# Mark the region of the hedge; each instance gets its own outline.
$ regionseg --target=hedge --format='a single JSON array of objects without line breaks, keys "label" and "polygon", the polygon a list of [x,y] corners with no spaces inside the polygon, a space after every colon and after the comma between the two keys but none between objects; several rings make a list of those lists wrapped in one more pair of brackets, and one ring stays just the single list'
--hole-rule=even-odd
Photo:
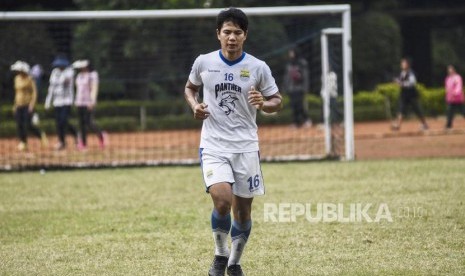
[{"label": "hedge", "polygon": [[[201,122],[193,119],[190,109],[182,98],[172,100],[156,101],[104,101],[99,103],[96,111],[98,124],[104,129],[111,132],[132,131],[140,131],[140,115],[141,107],[144,107],[147,115],[146,130],[200,128]],[[379,84],[373,91],[361,91],[354,95],[353,100],[355,121],[383,120],[392,117],[397,111],[397,104],[399,97],[399,88],[395,83]],[[426,88],[419,84],[417,88],[420,94],[420,101],[427,115],[436,116],[445,113],[444,88]],[[257,115],[258,124],[292,124],[292,111],[289,104],[289,98],[285,95],[283,99],[284,109],[277,115]],[[0,109],[0,136],[14,136],[16,132],[16,127],[13,116],[11,105],[2,105]],[[308,95],[306,99],[310,118],[317,123],[322,121],[322,98],[315,95]],[[43,105],[38,105],[36,109],[41,118],[41,127],[48,133],[55,133],[55,127],[53,116],[53,110],[44,110]],[[343,110],[343,100],[341,96],[338,100],[340,110]],[[76,126],[76,114],[72,114],[73,122]]]}]

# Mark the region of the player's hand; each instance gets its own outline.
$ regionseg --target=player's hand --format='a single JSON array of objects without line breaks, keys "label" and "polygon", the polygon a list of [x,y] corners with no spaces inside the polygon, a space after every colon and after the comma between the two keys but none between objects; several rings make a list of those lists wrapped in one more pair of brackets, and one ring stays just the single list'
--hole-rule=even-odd
[{"label": "player's hand", "polygon": [[29,105],[28,107],[28,111],[31,115],[32,114],[34,110],[34,106],[33,105]]},{"label": "player's hand", "polygon": [[210,115],[210,111],[209,113],[208,110],[206,110],[208,106],[204,103],[199,103],[201,104],[196,104],[193,109],[194,117],[194,118],[199,120],[203,120],[207,119]]},{"label": "player's hand", "polygon": [[248,100],[250,104],[256,107],[257,109],[261,110],[262,106],[263,108],[264,100],[263,96],[260,91],[255,90],[255,88],[256,87],[252,86],[250,91],[249,92]]}]

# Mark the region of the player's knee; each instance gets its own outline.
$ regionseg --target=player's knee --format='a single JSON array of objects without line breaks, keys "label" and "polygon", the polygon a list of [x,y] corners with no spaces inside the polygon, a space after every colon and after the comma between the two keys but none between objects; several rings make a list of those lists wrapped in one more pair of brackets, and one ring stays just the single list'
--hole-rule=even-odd
[{"label": "player's knee", "polygon": [[219,199],[215,201],[215,209],[217,210],[219,214],[223,216],[229,214],[231,210],[231,200],[225,199]]},{"label": "player's knee", "polygon": [[251,209],[249,208],[240,208],[236,210],[235,215],[236,220],[240,221],[238,222],[243,222],[247,221],[251,219]]}]

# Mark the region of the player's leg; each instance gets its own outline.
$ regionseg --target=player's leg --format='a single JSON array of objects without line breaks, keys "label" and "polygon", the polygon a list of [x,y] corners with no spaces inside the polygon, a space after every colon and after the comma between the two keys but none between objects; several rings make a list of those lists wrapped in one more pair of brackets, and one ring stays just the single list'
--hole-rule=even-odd
[{"label": "player's leg", "polygon": [[242,275],[242,270],[240,266],[240,260],[251,232],[252,223],[251,216],[251,207],[253,198],[243,198],[239,196],[234,195],[232,208],[234,217],[232,225],[231,234],[232,241],[231,248],[231,253],[228,262],[228,275]]},{"label": "player's leg", "polygon": [[228,275],[243,275],[240,262],[245,247],[250,235],[252,226],[251,213],[251,207],[254,196],[264,195],[265,191],[258,152],[250,152],[248,153],[235,154],[235,157],[230,161],[233,167],[235,182],[232,187],[234,196],[232,201],[233,219],[231,234],[232,241],[231,248],[231,253],[228,262]]},{"label": "player's leg", "polygon": [[231,218],[230,214],[232,202],[232,189],[230,183],[223,182],[221,183],[217,183],[209,187],[209,192],[213,202],[213,208],[211,216],[211,223],[214,241],[215,243],[215,256],[229,257],[229,250],[227,240],[229,232],[231,228]]},{"label": "player's leg", "polygon": [[209,271],[209,275],[224,275],[229,255],[228,238],[231,226],[231,218],[230,214],[232,202],[232,190],[231,185],[234,181],[232,170],[226,158],[217,153],[201,149],[199,153],[201,161],[202,171],[207,191],[211,196],[213,203],[213,208],[211,216],[211,223],[212,231],[215,247],[215,256],[211,267]]},{"label": "player's leg", "polygon": [[223,276],[226,269],[230,252],[228,246],[228,237],[231,227],[231,218],[230,214],[232,201],[232,191],[230,183],[222,182],[209,186],[208,190],[211,196],[213,203],[213,208],[211,216],[211,223],[213,238],[215,246],[214,259],[208,273],[211,276]]}]

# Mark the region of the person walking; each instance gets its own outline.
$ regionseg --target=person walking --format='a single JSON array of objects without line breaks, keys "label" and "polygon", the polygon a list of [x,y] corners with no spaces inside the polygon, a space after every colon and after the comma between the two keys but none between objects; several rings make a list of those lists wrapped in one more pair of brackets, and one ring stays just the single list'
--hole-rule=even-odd
[{"label": "person walking", "polygon": [[79,150],[85,150],[87,147],[87,129],[89,129],[97,134],[99,140],[99,144],[102,149],[107,145],[107,134],[101,130],[95,122],[94,118],[94,114],[97,101],[99,79],[98,72],[93,68],[88,60],[78,60],[73,63],[73,68],[79,70],[75,81],[76,87],[76,93],[75,104],[78,110],[80,130],[80,142],[78,146]]},{"label": "person walking", "polygon": [[14,78],[14,86],[15,94],[13,110],[17,126],[17,131],[20,142],[17,147],[21,151],[27,150],[27,132],[30,131],[35,136],[40,139],[43,147],[48,145],[46,134],[38,128],[32,124],[32,118],[37,99],[37,89],[33,79],[32,78],[29,73],[30,67],[25,61],[17,61],[9,68],[17,74]]},{"label": "person walking", "polygon": [[391,125],[392,130],[399,130],[401,126],[403,119],[408,113],[408,108],[411,107],[413,111],[418,117],[422,124],[422,130],[426,130],[429,128],[422,111],[419,102],[419,94],[416,88],[417,81],[409,60],[405,58],[402,59],[400,64],[401,70],[400,76],[396,81],[400,87],[399,109],[396,122]]},{"label": "person walking", "polygon": [[56,146],[56,150],[62,150],[66,148],[66,140],[65,138],[66,132],[70,132],[75,139],[76,147],[78,144],[78,134],[74,126],[69,123],[69,118],[73,101],[74,92],[73,91],[73,80],[74,74],[73,69],[69,66],[69,62],[66,58],[58,56],[53,62],[52,65],[54,68],[51,73],[49,86],[45,104],[45,108],[48,110],[53,103],[55,115],[57,133],[59,142]]},{"label": "person walking", "polygon": [[447,68],[448,75],[445,80],[445,95],[447,107],[447,118],[446,129],[451,129],[453,124],[453,120],[456,112],[460,112],[465,119],[465,107],[464,103],[465,99],[463,91],[463,85],[462,78],[456,71],[455,67],[452,65],[448,65]]}]

